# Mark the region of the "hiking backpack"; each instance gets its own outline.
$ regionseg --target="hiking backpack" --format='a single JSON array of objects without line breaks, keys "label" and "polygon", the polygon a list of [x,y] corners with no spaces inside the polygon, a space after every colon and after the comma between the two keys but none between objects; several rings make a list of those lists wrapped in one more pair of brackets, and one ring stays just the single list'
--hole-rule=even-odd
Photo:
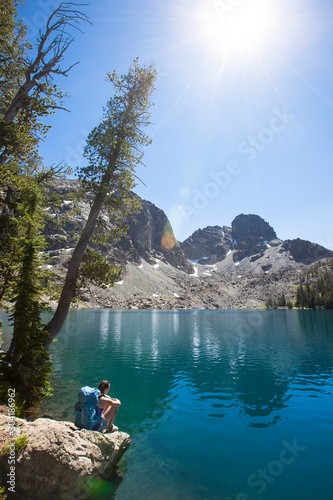
[{"label": "hiking backpack", "polygon": [[98,396],[102,394],[98,389],[85,386],[80,389],[78,393],[78,400],[75,405],[74,412],[74,423],[77,427],[86,429],[90,430],[99,422],[100,418],[96,412],[96,408],[99,403],[99,398]]}]

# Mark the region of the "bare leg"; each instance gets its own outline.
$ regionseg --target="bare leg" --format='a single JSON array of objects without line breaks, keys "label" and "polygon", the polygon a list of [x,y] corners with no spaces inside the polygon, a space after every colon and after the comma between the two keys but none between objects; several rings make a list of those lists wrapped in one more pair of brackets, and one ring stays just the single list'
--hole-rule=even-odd
[{"label": "bare leg", "polygon": [[105,409],[104,410],[102,416],[107,420],[108,424],[108,428],[112,428],[113,423],[115,419],[118,409],[118,407],[112,406]]}]

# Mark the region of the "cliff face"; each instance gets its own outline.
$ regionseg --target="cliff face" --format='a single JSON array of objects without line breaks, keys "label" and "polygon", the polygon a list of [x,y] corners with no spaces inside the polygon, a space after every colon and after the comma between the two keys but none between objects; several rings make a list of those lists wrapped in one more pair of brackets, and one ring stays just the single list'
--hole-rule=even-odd
[{"label": "cliff face", "polygon": [[[129,227],[127,235],[118,242],[104,250],[118,264],[125,267],[128,261],[140,264],[141,258],[152,264],[156,264],[156,259],[170,264],[174,267],[187,273],[193,272],[193,267],[185,256],[179,243],[175,237],[170,223],[164,212],[148,201],[140,200],[142,204],[142,210],[137,214],[131,216],[125,222]],[[63,201],[58,212],[49,207],[48,212],[49,221],[45,229],[44,233],[49,246],[49,251],[62,250],[69,250],[74,247],[85,222],[88,218],[91,195],[87,195],[80,201],[75,200],[73,195],[79,190],[79,183],[74,180],[60,180],[50,186],[50,190],[56,195],[60,195]],[[106,214],[102,214],[106,229],[112,227],[112,222]]]},{"label": "cliff face", "polygon": [[193,268],[190,262],[186,258],[180,244],[175,237],[170,223],[164,212],[153,204],[142,199],[142,209],[139,213],[130,217],[126,222],[130,226],[127,235],[115,246],[126,254],[129,260],[139,262],[140,257],[151,263],[156,264],[156,259],[161,260],[170,264],[174,267],[189,273],[193,272]]},{"label": "cliff face", "polygon": [[209,226],[207,227],[196,231],[182,243],[182,248],[185,254],[188,259],[198,261],[199,264],[213,264],[222,260],[225,258],[229,251],[234,249],[232,233],[231,228],[225,226],[221,227],[217,226],[213,227]]},{"label": "cliff face", "polygon": [[277,238],[276,234],[272,227],[263,219],[256,215],[247,215],[241,214],[234,219],[232,223],[232,235],[236,249],[234,256],[234,261],[239,261],[248,256],[254,254],[262,254],[267,248],[268,243]]},{"label": "cliff face", "polygon": [[297,262],[301,262],[305,264],[310,264],[321,259],[332,257],[333,252],[317,244],[304,240],[299,239],[287,240],[283,243],[283,248],[290,253],[290,254]]}]

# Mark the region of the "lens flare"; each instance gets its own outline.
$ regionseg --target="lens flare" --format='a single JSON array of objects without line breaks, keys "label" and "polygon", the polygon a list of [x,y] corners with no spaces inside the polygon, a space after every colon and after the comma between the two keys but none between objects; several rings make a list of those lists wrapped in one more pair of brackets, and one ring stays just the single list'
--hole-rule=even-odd
[{"label": "lens flare", "polygon": [[161,238],[161,246],[163,250],[167,251],[171,251],[174,247],[176,244],[176,240],[170,223],[169,220],[165,223],[164,230],[164,231]]}]

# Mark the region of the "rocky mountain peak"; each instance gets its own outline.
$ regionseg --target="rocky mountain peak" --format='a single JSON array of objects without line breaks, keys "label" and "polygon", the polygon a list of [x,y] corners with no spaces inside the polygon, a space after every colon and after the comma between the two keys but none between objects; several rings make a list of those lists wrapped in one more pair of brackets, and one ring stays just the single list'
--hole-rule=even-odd
[{"label": "rocky mountain peak", "polygon": [[196,231],[182,243],[182,248],[187,258],[191,260],[196,260],[201,264],[213,264],[222,260],[223,260],[229,251],[234,248],[232,236],[230,227],[224,226],[223,227],[217,226],[210,226]]},{"label": "rocky mountain peak", "polygon": [[283,244],[283,248],[293,257],[296,262],[301,262],[305,264],[310,264],[321,259],[329,258],[333,256],[333,252],[327,249],[320,245],[311,242],[306,240],[302,240],[298,238],[293,240],[286,240]]},{"label": "rocky mountain peak", "polygon": [[240,214],[232,221],[232,236],[236,250],[234,256],[234,260],[240,261],[247,256],[260,253],[267,247],[267,243],[278,238],[273,228],[262,218],[257,215],[248,215]]},{"label": "rocky mountain peak", "polygon": [[132,256],[129,260],[133,260],[134,256],[137,260],[141,257],[153,264],[152,260],[157,258],[169,263],[173,266],[186,272],[193,272],[192,264],[187,260],[178,241],[176,240],[170,223],[165,213],[151,202],[141,199],[142,209],[138,214],[130,216],[126,222],[129,227],[128,233],[116,246],[121,250]]},{"label": "rocky mountain peak", "polygon": [[233,220],[232,225],[232,236],[238,243],[243,241],[249,243],[254,242],[258,242],[262,240],[268,242],[277,238],[277,236],[274,230],[264,219],[257,215],[248,215],[240,214]]},{"label": "rocky mountain peak", "polygon": [[201,264],[213,264],[221,261],[233,250],[234,261],[239,261],[250,255],[261,253],[267,248],[267,243],[277,239],[274,229],[263,219],[257,215],[248,215],[240,214],[233,220],[231,228],[227,226],[210,226],[196,231],[182,243],[182,248],[187,258],[191,260],[196,260]]}]

